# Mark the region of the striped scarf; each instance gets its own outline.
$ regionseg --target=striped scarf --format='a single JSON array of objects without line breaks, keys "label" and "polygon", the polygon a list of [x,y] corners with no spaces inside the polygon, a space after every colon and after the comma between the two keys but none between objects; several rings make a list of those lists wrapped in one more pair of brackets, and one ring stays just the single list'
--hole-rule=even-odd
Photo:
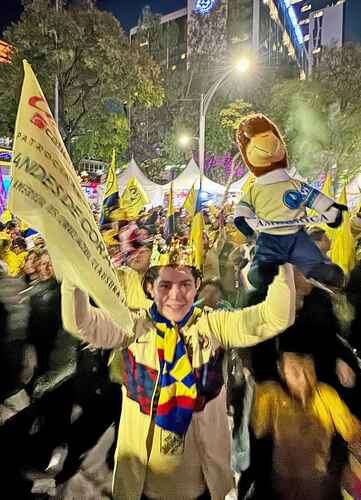
[{"label": "striped scarf", "polygon": [[157,331],[157,347],[160,363],[159,397],[155,419],[155,423],[161,428],[181,435],[185,434],[190,424],[197,400],[197,389],[196,382],[191,363],[183,340],[179,332],[179,328],[182,328],[192,316],[199,314],[199,310],[192,308],[182,321],[176,324],[173,324],[159,314],[154,303],[150,311]]}]

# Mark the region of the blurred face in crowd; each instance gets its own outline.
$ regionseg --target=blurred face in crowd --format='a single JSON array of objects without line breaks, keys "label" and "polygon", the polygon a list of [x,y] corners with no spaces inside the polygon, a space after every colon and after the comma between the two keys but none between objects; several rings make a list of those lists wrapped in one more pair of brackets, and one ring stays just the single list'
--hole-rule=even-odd
[{"label": "blurred face in crowd", "polygon": [[149,231],[145,228],[140,228],[137,233],[138,237],[140,241],[144,241],[148,239],[149,239],[150,235],[149,236]]},{"label": "blurred face in crowd", "polygon": [[17,255],[18,255],[26,250],[25,249],[23,245],[19,244],[13,244],[11,248],[13,252]]},{"label": "blurred face in crowd", "polygon": [[200,284],[200,280],[196,281],[189,267],[161,267],[159,271],[159,275],[153,283],[148,285],[148,291],[155,303],[160,314],[169,320],[175,322],[181,321],[190,310],[194,302]]},{"label": "blurred face in crowd", "polygon": [[54,277],[54,270],[49,255],[45,253],[45,254],[41,255],[39,259],[38,271],[39,273],[39,278],[41,281],[45,281],[53,277]]},{"label": "blurred face in crowd", "polygon": [[34,244],[37,249],[41,249],[45,247],[45,240],[41,237],[39,236],[35,238],[34,243]]},{"label": "blurred face in crowd", "polygon": [[322,253],[325,255],[328,253],[331,247],[331,241],[325,232],[322,236],[322,238],[317,242],[316,243]]},{"label": "blurred face in crowd", "polygon": [[20,228],[17,224],[15,227],[10,227],[7,231],[9,235],[10,239],[12,239],[12,240],[19,236],[20,236]]},{"label": "blurred face in crowd", "polygon": [[146,247],[141,247],[134,252],[128,259],[127,263],[129,267],[136,271],[140,273],[145,273],[148,269],[150,264],[151,250]]},{"label": "blurred face in crowd", "polygon": [[219,287],[213,284],[207,284],[201,291],[198,297],[204,300],[204,305],[212,308],[215,309],[220,301],[222,297],[222,295],[221,291]]},{"label": "blurred face in crowd", "polygon": [[37,275],[38,273],[39,258],[37,254],[34,252],[30,252],[27,257],[25,261],[24,267],[24,271],[26,275],[31,276]]},{"label": "blurred face in crowd", "polygon": [[282,358],[278,368],[281,376],[286,384],[288,389],[292,395],[301,401],[304,406],[312,393],[317,382],[313,360],[311,356],[302,355],[287,352],[282,355]]}]

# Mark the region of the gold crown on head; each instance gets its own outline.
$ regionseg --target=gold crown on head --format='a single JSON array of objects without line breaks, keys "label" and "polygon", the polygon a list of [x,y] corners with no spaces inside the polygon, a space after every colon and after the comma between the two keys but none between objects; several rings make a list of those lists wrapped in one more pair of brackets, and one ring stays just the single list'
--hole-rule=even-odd
[{"label": "gold crown on head", "polygon": [[174,236],[168,244],[164,239],[158,237],[154,239],[150,265],[151,267],[162,266],[195,266],[195,257],[194,252],[188,242],[178,237]]}]

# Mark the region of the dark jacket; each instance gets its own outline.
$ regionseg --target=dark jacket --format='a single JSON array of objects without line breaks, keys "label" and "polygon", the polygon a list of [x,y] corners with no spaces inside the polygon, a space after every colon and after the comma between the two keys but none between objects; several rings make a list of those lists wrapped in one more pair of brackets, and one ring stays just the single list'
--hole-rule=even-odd
[{"label": "dark jacket", "polygon": [[294,324],[279,336],[256,346],[252,350],[253,366],[257,380],[277,379],[277,361],[280,351],[298,352],[311,354],[314,358],[317,374],[319,380],[334,386],[337,382],[335,371],[337,358],[344,360],[356,373],[358,369],[357,363],[352,353],[342,343],[338,338],[340,328],[338,320],[334,313],[330,294],[315,287],[304,300],[303,308],[299,311]]},{"label": "dark jacket", "polygon": [[28,289],[30,308],[30,316],[28,326],[28,342],[35,346],[38,361],[37,364],[36,377],[33,384],[34,388],[34,395],[39,396],[45,391],[50,390],[74,374],[77,363],[77,353],[79,341],[67,333],[62,327],[60,285],[54,278],[46,281],[37,283]]}]

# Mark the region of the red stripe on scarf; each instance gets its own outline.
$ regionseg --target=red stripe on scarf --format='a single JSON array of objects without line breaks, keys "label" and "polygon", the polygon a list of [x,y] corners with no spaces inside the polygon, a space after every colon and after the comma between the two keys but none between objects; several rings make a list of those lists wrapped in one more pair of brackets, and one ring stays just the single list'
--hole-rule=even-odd
[{"label": "red stripe on scarf", "polygon": [[174,397],[166,403],[162,404],[163,405],[158,405],[157,410],[157,415],[162,416],[166,415],[168,413],[175,407],[183,408],[191,410],[193,410],[196,404],[196,400],[188,397],[186,396],[180,396],[178,397]]}]

